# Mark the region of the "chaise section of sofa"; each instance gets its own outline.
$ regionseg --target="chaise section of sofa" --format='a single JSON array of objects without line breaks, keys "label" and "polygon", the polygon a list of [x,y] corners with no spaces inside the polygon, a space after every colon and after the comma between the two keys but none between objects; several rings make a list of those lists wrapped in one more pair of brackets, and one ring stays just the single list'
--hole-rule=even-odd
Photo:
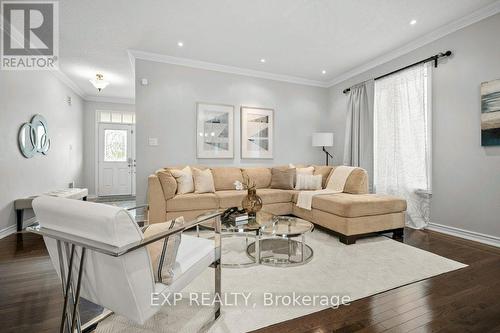
[{"label": "chaise section of sofa", "polygon": [[[258,194],[263,200],[263,210],[276,215],[294,215],[312,222],[337,234],[341,242],[348,244],[354,244],[357,238],[377,232],[393,232],[397,236],[401,235],[405,222],[406,201],[397,197],[368,193],[368,175],[364,169],[356,168],[347,179],[343,193],[315,196],[312,202],[312,210],[306,210],[296,206],[299,190],[285,190],[271,188],[271,168],[265,167],[240,168],[235,167],[215,167],[211,169],[214,181],[215,192],[198,194],[194,193],[178,194],[176,181],[168,168],[157,170],[148,180],[149,223],[155,223],[182,216],[188,219],[193,219],[203,213],[219,209],[223,210],[232,207],[240,207],[246,191],[234,190],[234,181],[242,181],[244,176],[249,177],[256,185]],[[322,186],[325,187],[335,167],[327,166],[314,166],[314,174],[322,176]],[[206,169],[206,167],[197,166],[197,168]]]}]

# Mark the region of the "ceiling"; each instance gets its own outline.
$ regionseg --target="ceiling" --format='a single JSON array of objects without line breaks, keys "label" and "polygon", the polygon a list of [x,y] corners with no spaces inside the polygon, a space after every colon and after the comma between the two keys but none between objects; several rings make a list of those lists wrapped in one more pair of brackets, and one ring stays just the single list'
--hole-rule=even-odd
[{"label": "ceiling", "polygon": [[[494,2],[494,0],[361,0],[354,1],[336,0],[212,0],[208,1],[198,0],[159,1],[149,0],[134,1],[126,0],[61,0],[60,5],[60,69],[87,96],[97,96],[97,91],[89,82],[97,72],[102,72],[111,84],[98,95],[107,98],[134,98],[134,76],[127,50],[131,49],[281,75],[327,84],[349,71],[415,40]],[[184,43],[183,48],[176,45],[180,40]],[[415,25],[408,24],[413,19],[418,20]]]}]

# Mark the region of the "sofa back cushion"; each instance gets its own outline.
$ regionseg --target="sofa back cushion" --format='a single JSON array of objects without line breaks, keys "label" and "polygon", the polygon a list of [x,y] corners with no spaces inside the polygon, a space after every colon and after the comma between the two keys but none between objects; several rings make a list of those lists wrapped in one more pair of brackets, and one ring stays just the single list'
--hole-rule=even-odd
[{"label": "sofa back cushion", "polygon": [[165,169],[161,169],[156,171],[156,174],[160,182],[163,192],[165,199],[166,200],[170,199],[174,197],[177,191],[177,182],[169,170]]},{"label": "sofa back cushion", "polygon": [[295,184],[296,169],[294,168],[282,169],[284,168],[272,168],[271,173],[272,171],[271,188],[276,189],[292,190],[294,188]]},{"label": "sofa back cushion", "polygon": [[322,177],[322,188],[326,188],[327,182],[331,173],[334,167],[330,166],[314,165],[314,175],[321,175]]},{"label": "sofa back cushion", "polygon": [[255,183],[257,189],[265,188],[269,188],[271,184],[272,173],[270,168],[260,167],[253,167],[251,168],[244,168],[242,169],[242,173],[246,174],[250,180],[251,181]]},{"label": "sofa back cushion", "polygon": [[216,191],[225,190],[234,190],[235,188],[234,182],[237,181],[243,182],[243,179],[241,169],[236,167],[217,167],[211,169],[214,181],[215,189]]}]

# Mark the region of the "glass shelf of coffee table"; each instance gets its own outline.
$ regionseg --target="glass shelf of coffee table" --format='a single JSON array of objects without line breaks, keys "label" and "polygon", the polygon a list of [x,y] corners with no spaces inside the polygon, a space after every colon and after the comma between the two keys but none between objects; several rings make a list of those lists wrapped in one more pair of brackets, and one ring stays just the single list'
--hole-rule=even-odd
[{"label": "glass shelf of coffee table", "polygon": [[292,216],[273,216],[272,223],[268,223],[260,229],[261,237],[247,247],[247,252],[248,256],[261,263],[266,265],[282,267],[286,267],[302,265],[310,261],[313,256],[313,250],[305,241],[305,235],[314,229],[314,225],[308,221]]},{"label": "glass shelf of coffee table", "polygon": [[[260,239],[263,228],[273,223],[275,216],[271,214],[260,210],[255,216],[251,217],[244,223],[240,224],[235,224],[232,220],[221,218],[221,237],[223,238],[222,247],[221,265],[224,267],[236,268],[253,266],[260,263],[258,259],[260,257],[250,257],[246,255],[245,251],[248,247],[249,243],[249,238],[254,241],[250,244],[256,244],[254,250],[255,251],[259,252]],[[245,246],[241,251],[247,260],[248,261],[242,261],[240,257],[235,260],[229,260],[235,258],[229,258],[228,239],[238,237],[245,238]],[[214,230],[213,221],[209,221],[202,223],[197,228],[197,235],[200,236],[200,230],[206,229],[210,230]]]}]

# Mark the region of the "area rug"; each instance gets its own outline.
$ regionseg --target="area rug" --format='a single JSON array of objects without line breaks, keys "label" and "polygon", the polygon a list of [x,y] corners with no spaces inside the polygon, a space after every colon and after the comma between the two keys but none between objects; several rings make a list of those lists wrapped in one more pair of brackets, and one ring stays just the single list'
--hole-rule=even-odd
[{"label": "area rug", "polygon": [[[314,258],[306,265],[285,268],[260,265],[246,268],[222,268],[222,279],[223,304],[221,317],[209,326],[203,326],[210,321],[213,309],[209,306],[193,303],[190,293],[213,292],[214,278],[213,269],[208,269],[185,289],[185,298],[177,302],[175,306],[163,306],[161,310],[143,325],[138,325],[118,315],[113,315],[98,325],[96,332],[196,332],[200,331],[219,332],[246,332],[315,312],[333,306],[320,301],[326,299],[333,300],[346,299],[352,301],[404,285],[465,267],[466,265],[396,241],[382,236],[360,239],[356,244],[347,246],[339,242],[337,238],[318,229],[307,235],[306,241],[314,251]],[[222,239],[225,246],[223,255],[234,256],[239,245],[243,249],[245,245],[245,239],[234,240]],[[287,302],[295,296],[299,300],[295,305]],[[307,302],[305,296],[316,299],[315,303]]]}]

